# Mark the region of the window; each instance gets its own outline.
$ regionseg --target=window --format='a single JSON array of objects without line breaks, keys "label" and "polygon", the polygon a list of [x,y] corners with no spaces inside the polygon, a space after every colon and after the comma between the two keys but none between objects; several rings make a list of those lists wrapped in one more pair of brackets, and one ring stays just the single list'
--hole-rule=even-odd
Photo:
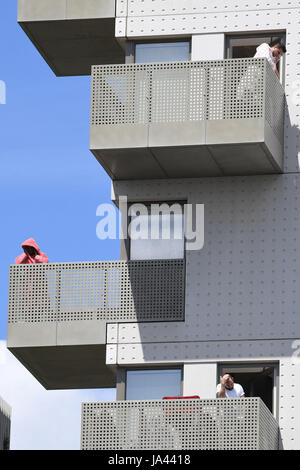
[{"label": "window", "polygon": [[190,57],[190,42],[178,42],[174,42],[156,43],[141,43],[136,44],[135,49],[135,62],[138,63],[161,62],[182,61],[188,61]]},{"label": "window", "polygon": [[[253,57],[255,54],[258,46],[263,43],[273,44],[277,42],[281,42],[285,44],[285,33],[281,32],[282,33],[267,33],[248,35],[239,35],[227,36],[226,43],[227,54],[227,58],[242,58]],[[283,81],[285,57],[283,56],[277,66],[280,73],[281,82]]]},{"label": "window", "polygon": [[127,370],[126,377],[126,400],[138,400],[161,399],[165,396],[177,396],[181,395],[181,385],[182,373],[181,369],[156,369],[148,370]]},{"label": "window", "polygon": [[285,34],[281,33],[276,34],[265,34],[255,35],[227,36],[227,58],[237,58],[252,57],[256,54],[256,49],[260,44],[265,43],[271,44],[277,42],[281,42],[285,43]]},{"label": "window", "polygon": [[184,207],[183,203],[170,203],[136,204],[131,205],[129,212],[129,225],[128,229],[130,238],[130,259],[134,260],[157,259],[173,259],[184,258]]},{"label": "window", "polygon": [[276,416],[277,412],[276,408],[277,404],[277,392],[278,370],[278,364],[262,364],[250,364],[220,365],[218,377],[227,373],[230,373],[233,377],[235,383],[239,383],[243,387],[246,397],[260,397],[273,414]]}]

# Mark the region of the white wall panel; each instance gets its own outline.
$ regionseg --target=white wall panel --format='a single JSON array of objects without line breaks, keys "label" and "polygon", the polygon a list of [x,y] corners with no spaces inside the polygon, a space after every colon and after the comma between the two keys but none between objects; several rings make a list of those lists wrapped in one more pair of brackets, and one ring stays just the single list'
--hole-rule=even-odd
[{"label": "white wall panel", "polygon": [[[127,0],[128,8],[128,16],[147,16],[188,14],[203,13],[207,13],[211,12],[215,13],[245,11],[257,10],[257,11],[277,9],[286,9],[299,8],[300,4],[299,0],[295,0],[289,1],[283,0],[273,3],[267,0],[259,0],[254,3],[247,0],[223,0],[225,1],[215,0],[211,1],[207,0]],[[124,0],[117,0],[117,4],[125,4]]]},{"label": "white wall panel", "polygon": [[300,388],[300,361],[299,357],[295,359],[289,357],[285,357],[280,362],[279,398],[279,423],[281,431],[282,441],[284,449],[300,450],[300,404],[299,400]]},{"label": "white wall panel", "polygon": [[192,364],[184,364],[183,375],[184,373],[183,390],[183,396],[188,396],[199,395],[201,399],[204,398],[216,398],[216,385],[217,363],[194,363]]},{"label": "white wall panel", "polygon": [[195,342],[189,341],[168,343],[118,344],[117,362],[119,365],[156,364],[195,362],[223,362],[227,361],[238,362],[257,362],[262,361],[267,362],[276,361],[281,357],[285,358],[290,356],[292,351],[292,341],[288,340],[282,341],[278,340],[272,341],[225,341],[215,342],[211,341]]},{"label": "white wall panel", "polygon": [[219,60],[224,59],[225,40],[225,36],[222,32],[217,34],[206,34],[194,35],[192,36],[191,53],[191,61],[204,60]]},{"label": "white wall panel", "polygon": [[128,12],[128,0],[116,0],[116,17],[123,17],[127,16]]}]

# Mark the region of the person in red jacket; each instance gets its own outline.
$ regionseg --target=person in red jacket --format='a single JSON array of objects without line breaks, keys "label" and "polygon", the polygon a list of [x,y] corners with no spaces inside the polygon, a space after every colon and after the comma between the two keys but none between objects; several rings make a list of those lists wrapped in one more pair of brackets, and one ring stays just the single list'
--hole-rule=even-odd
[{"label": "person in red jacket", "polygon": [[33,238],[29,238],[29,239],[25,241],[22,243],[22,247],[24,251],[24,253],[20,255],[15,259],[15,263],[18,264],[29,264],[44,263],[48,263],[48,258],[46,254],[40,251],[39,247]]}]

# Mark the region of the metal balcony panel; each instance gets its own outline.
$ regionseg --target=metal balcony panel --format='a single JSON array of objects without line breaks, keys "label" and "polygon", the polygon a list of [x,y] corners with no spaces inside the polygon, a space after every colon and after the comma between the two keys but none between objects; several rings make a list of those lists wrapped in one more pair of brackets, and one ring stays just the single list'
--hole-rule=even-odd
[{"label": "metal balcony panel", "polygon": [[32,0],[18,0],[18,21],[47,21],[68,19],[101,18],[115,18],[115,0]]},{"label": "metal balcony panel", "polygon": [[98,151],[93,149],[92,153],[107,172],[112,179],[128,180],[133,179],[143,179],[146,173],[149,179],[165,178],[168,177],[162,167],[154,157],[150,149],[144,148],[135,149],[110,150]]},{"label": "metal balcony panel", "polygon": [[206,176],[220,176],[222,173],[221,169],[213,157],[209,147],[204,145],[202,146],[160,147],[150,149],[152,153],[155,157],[160,166],[164,169],[164,173],[170,178],[188,178],[193,174],[196,178],[197,175]]},{"label": "metal balcony panel", "polygon": [[99,134],[98,126],[94,125],[91,126],[91,138],[92,142],[91,151],[99,148],[104,149],[125,149],[146,148],[148,145],[148,126],[144,124],[127,124],[123,125],[106,125]]},{"label": "metal balcony panel", "polygon": [[47,389],[66,388],[115,387],[115,375],[105,364],[106,338],[107,323],[155,321],[184,321],[184,292],[185,286],[184,259],[172,260],[124,261],[61,263],[52,263],[32,265],[11,265],[10,272],[9,305],[7,343],[8,348]]},{"label": "metal balcony panel", "polygon": [[[276,173],[282,173],[283,147],[284,91],[266,59],[231,59],[218,61],[131,64],[93,67],[92,78],[92,96],[90,148],[101,163],[101,157],[105,162],[105,168],[113,179],[121,179],[177,177],[193,177],[225,175]],[[132,152],[132,164],[135,154],[139,170],[135,171],[134,164],[128,166],[125,177],[121,160],[116,157],[117,151],[121,154],[125,149],[128,163]],[[144,161],[146,155],[153,159],[152,166],[163,171],[149,174],[149,168],[140,164],[139,157]],[[180,160],[187,149],[189,156],[186,167]]]},{"label": "metal balcony panel", "polygon": [[132,450],[215,450],[273,450],[278,449],[279,437],[279,427],[274,417],[260,398],[246,398],[242,399],[202,399],[125,401],[94,403],[82,403],[81,447],[85,450],[117,450],[121,449]]},{"label": "metal balcony panel", "polygon": [[263,143],[259,144],[253,144],[241,144],[221,146],[220,145],[214,146],[208,146],[211,154],[221,170],[222,175],[230,176],[263,174],[274,173],[274,167],[273,162],[269,160],[269,154]]},{"label": "metal balcony panel", "polygon": [[149,135],[148,144],[150,148],[171,146],[174,147],[180,146],[187,147],[196,145],[201,146],[206,143],[206,125],[205,121],[194,121],[190,122],[149,123]]},{"label": "metal balcony panel", "polygon": [[117,63],[124,63],[124,52],[115,38],[115,0],[55,0],[50,2],[46,0],[18,0],[18,22],[38,50],[57,76],[76,75],[89,75],[91,71],[91,65],[97,63],[107,64],[112,62]]}]

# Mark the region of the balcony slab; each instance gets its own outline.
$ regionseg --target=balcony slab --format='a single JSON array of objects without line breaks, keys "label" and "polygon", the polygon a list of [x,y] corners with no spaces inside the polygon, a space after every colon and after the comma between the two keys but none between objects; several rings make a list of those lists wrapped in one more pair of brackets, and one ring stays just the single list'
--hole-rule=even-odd
[{"label": "balcony slab", "polygon": [[125,53],[115,37],[115,0],[87,0],[83,2],[79,0],[18,0],[18,20],[19,24],[53,71],[57,76],[80,75],[90,75],[92,64],[99,63],[105,64],[114,63],[124,63]]},{"label": "balcony slab", "polygon": [[106,350],[105,345],[76,345],[74,346],[62,346],[26,347],[7,347],[11,352],[44,387],[49,390],[66,389],[110,388],[116,387],[116,379],[114,370],[105,365]]}]

